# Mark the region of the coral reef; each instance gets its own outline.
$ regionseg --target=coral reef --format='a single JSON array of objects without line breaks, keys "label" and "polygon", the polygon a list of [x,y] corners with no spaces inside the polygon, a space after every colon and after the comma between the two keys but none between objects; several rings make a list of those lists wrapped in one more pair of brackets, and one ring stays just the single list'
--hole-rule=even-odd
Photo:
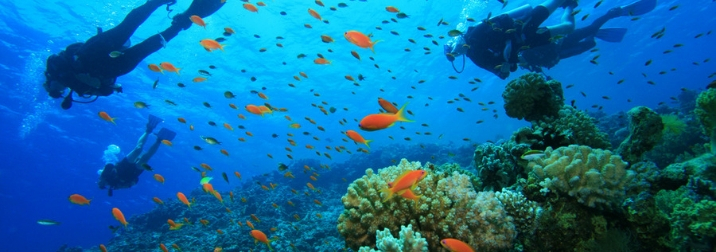
[{"label": "coral reef", "polygon": [[596,126],[593,119],[584,112],[577,110],[570,106],[563,106],[556,117],[547,117],[541,120],[532,122],[532,128],[521,128],[513,134],[513,139],[516,143],[527,144],[533,149],[544,149],[548,147],[556,148],[573,144],[584,145],[594,148],[608,149],[611,145],[608,138]]},{"label": "coral reef", "polygon": [[701,124],[702,128],[704,134],[710,137],[711,143],[711,152],[716,154],[716,89],[710,88],[699,94],[696,103],[696,108],[694,109],[694,113]]},{"label": "coral reef", "polygon": [[502,204],[509,215],[513,217],[516,228],[520,235],[526,235],[533,234],[537,227],[538,219],[542,213],[542,209],[536,202],[528,200],[522,193],[503,188],[501,192],[496,192],[495,195]]},{"label": "coral reef", "polygon": [[524,169],[518,165],[518,159],[521,154],[529,150],[529,146],[525,145],[518,145],[517,156],[513,155],[508,148],[508,142],[498,145],[491,143],[483,143],[476,148],[474,154],[474,160],[480,182],[482,182],[482,187],[475,187],[479,189],[489,191],[498,191],[515,183],[517,178],[524,174]]},{"label": "coral reef", "polygon": [[628,112],[630,122],[629,126],[630,130],[630,134],[620,145],[616,152],[626,161],[632,163],[640,161],[644,153],[652,149],[655,145],[661,141],[664,124],[662,123],[662,119],[658,114],[647,107],[641,106],[631,108]]},{"label": "coral reef", "polygon": [[366,171],[366,175],[352,182],[347,192],[341,199],[345,209],[338,219],[338,232],[345,237],[346,246],[355,250],[362,246],[376,246],[375,235],[379,229],[387,228],[396,236],[401,226],[410,224],[414,227],[419,227],[417,231],[428,241],[429,250],[436,251],[440,248],[439,240],[446,237],[460,239],[479,251],[491,251],[511,247],[516,234],[513,218],[508,215],[501,203],[492,192],[475,192],[468,176],[455,172],[450,174],[443,172],[429,171],[425,178],[417,184],[414,192],[422,197],[417,206],[411,201],[398,197],[382,202],[380,191],[387,188],[387,182],[392,181],[406,170],[422,169],[420,163],[402,159],[399,165],[380,169],[376,175],[371,168]]},{"label": "coral reef", "polygon": [[538,73],[527,73],[509,82],[506,87],[502,95],[504,100],[504,109],[509,117],[531,121],[538,120],[548,116],[556,116],[558,112],[564,103],[563,90],[560,82],[554,80],[546,81],[544,77]]},{"label": "coral reef", "polygon": [[591,207],[607,207],[620,206],[627,190],[635,176],[634,172],[626,169],[627,165],[619,156],[614,155],[609,151],[591,148],[587,146],[570,145],[553,150],[549,147],[545,152],[545,157],[528,164],[529,169],[539,180],[544,192],[554,191],[567,194],[576,198],[579,202]]},{"label": "coral reef", "polygon": [[399,239],[393,237],[388,229],[384,229],[383,231],[377,231],[376,236],[378,250],[374,250],[368,247],[362,247],[357,251],[362,252],[427,252],[428,248],[426,240],[422,238],[420,233],[412,231],[412,225],[401,226],[400,235]]}]

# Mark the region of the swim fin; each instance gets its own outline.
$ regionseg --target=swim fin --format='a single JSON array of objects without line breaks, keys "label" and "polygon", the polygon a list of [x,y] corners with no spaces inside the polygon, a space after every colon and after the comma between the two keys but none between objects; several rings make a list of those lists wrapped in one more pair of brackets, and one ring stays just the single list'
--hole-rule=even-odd
[{"label": "swim fin", "polygon": [[616,43],[621,42],[625,35],[628,29],[624,28],[603,28],[598,30],[595,36],[595,37],[607,42],[611,42]]},{"label": "swim fin", "polygon": [[633,3],[627,5],[621,6],[622,12],[622,16],[636,16],[645,14],[655,9],[657,2],[657,0],[640,0]]},{"label": "swim fin", "polygon": [[159,132],[157,134],[157,138],[160,140],[166,140],[171,141],[175,138],[176,134],[175,132],[165,128],[161,128]]},{"label": "swim fin", "polygon": [[150,114],[149,117],[148,122],[146,126],[147,128],[147,132],[150,132],[154,130],[158,124],[163,122],[163,119],[160,118],[156,116]]}]

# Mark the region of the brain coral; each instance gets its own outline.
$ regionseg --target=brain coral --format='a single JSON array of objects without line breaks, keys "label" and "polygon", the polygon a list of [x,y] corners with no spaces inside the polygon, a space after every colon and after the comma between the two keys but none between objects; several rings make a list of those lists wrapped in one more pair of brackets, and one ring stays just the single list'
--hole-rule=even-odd
[{"label": "brain coral", "polygon": [[620,206],[630,183],[635,178],[635,172],[626,169],[627,165],[619,156],[613,154],[609,151],[591,148],[587,146],[570,145],[553,150],[549,147],[545,152],[545,156],[541,159],[529,163],[528,167],[537,178],[543,180],[539,183],[547,191],[551,190],[564,193],[576,198],[579,202],[591,207],[603,207]]},{"label": "brain coral", "polygon": [[546,81],[542,75],[537,73],[527,73],[509,82],[502,94],[504,101],[504,108],[508,116],[513,118],[524,119],[527,121],[532,121],[544,118],[546,116],[556,116],[560,109],[564,104],[563,90],[560,83],[554,80]]},{"label": "brain coral", "polygon": [[351,183],[346,194],[341,199],[345,208],[338,220],[338,231],[346,240],[346,246],[356,250],[362,246],[374,247],[376,243],[376,231],[386,228],[396,237],[401,226],[411,225],[427,240],[429,251],[437,251],[441,248],[439,241],[445,238],[453,238],[463,240],[479,251],[488,251],[511,247],[512,242],[516,235],[515,224],[493,192],[475,192],[468,176],[455,171],[451,173],[428,171],[428,175],[418,184],[415,193],[422,196],[417,207],[412,201],[396,196],[382,203],[381,189],[387,188],[386,182],[392,181],[406,170],[422,169],[420,162],[412,162],[402,159],[399,165],[380,169],[376,175],[372,169],[367,169],[365,175]]}]

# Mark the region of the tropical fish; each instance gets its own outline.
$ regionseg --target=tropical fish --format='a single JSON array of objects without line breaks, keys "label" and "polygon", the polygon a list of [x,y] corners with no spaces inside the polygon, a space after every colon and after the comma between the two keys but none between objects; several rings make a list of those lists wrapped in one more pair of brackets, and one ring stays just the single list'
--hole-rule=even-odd
[{"label": "tropical fish", "polygon": [[358,31],[352,30],[351,30],[344,33],[344,37],[350,42],[362,48],[368,48],[372,50],[374,53],[374,45],[379,42],[381,41],[379,40],[375,41],[371,41],[370,37]]},{"label": "tropical fish", "polygon": [[206,29],[206,24],[204,20],[199,16],[195,15],[191,15],[193,16],[190,16],[190,19],[193,23],[202,27],[205,29]]},{"label": "tropical fish", "polygon": [[42,219],[37,221],[38,224],[48,226],[55,225],[59,225],[62,223],[53,220],[47,219]]},{"label": "tropical fish", "polygon": [[154,174],[154,176],[153,176],[155,180],[163,184],[164,184],[165,179],[164,178],[162,175],[158,174]]},{"label": "tropical fish", "polygon": [[200,44],[206,51],[211,52],[218,49],[222,51],[224,51],[224,47],[225,45],[219,43],[218,41],[210,39],[204,39],[200,41]]},{"label": "tropical fish", "polygon": [[183,203],[189,207],[190,210],[191,208],[191,204],[183,193],[179,192],[177,194],[177,198]]},{"label": "tropical fish", "polygon": [[244,3],[243,6],[243,8],[251,12],[255,12],[256,13],[258,12],[258,8],[257,7],[250,3]]},{"label": "tropical fish", "polygon": [[390,187],[382,190],[382,192],[387,194],[386,198],[383,200],[384,202],[391,198],[394,194],[403,195],[404,191],[408,189],[413,190],[417,183],[424,178],[428,173],[424,170],[410,170],[406,171],[398,177],[392,182],[390,183]]},{"label": "tropical fish", "polygon": [[201,138],[207,143],[213,145],[219,144],[220,146],[221,142],[220,142],[214,138],[213,137],[201,136],[199,137]]},{"label": "tropical fish", "polygon": [[74,204],[81,205],[89,205],[91,200],[86,199],[85,197],[79,194],[73,194],[69,196],[69,201]]},{"label": "tropical fish", "polygon": [[159,72],[163,74],[163,70],[157,65],[152,63],[153,64],[149,64],[148,67],[151,71],[155,72]]},{"label": "tropical fish", "polygon": [[444,239],[440,242],[442,246],[451,252],[474,252],[473,248],[467,244],[459,240],[450,238],[446,238],[448,239]]},{"label": "tropical fish", "polygon": [[395,114],[399,111],[393,104],[388,101],[384,99],[379,97],[378,100],[379,104],[383,109],[389,113]]},{"label": "tropical fish", "polygon": [[115,208],[112,209],[112,213],[115,219],[119,221],[120,223],[126,227],[128,224],[128,223],[125,218],[123,214],[120,209],[119,209],[115,207]]},{"label": "tropical fish", "polygon": [[313,17],[319,20],[322,20],[322,18],[319,13],[318,13],[314,10],[310,8],[309,7],[308,12],[312,17]]},{"label": "tropical fish", "polygon": [[116,125],[115,121],[113,121],[117,118],[113,118],[109,116],[109,114],[103,111],[102,111],[98,113],[99,117],[108,122],[110,122]]},{"label": "tropical fish", "polygon": [[538,150],[530,150],[528,151],[527,151],[521,155],[521,159],[529,161],[534,161],[540,159],[545,156],[545,155],[544,151]]},{"label": "tropical fish", "polygon": [[255,243],[259,241],[266,244],[270,251],[274,251],[273,250],[270,244],[272,240],[269,240],[265,234],[261,231],[253,229],[253,230],[250,231],[250,235],[255,239]]},{"label": "tropical fish", "polygon": [[360,143],[365,144],[369,149],[369,142],[372,142],[372,140],[366,140],[357,132],[353,130],[347,130],[346,133],[347,136],[352,140],[358,143]]},{"label": "tropical fish", "polygon": [[407,104],[404,104],[398,112],[394,114],[387,113],[373,114],[366,116],[360,121],[359,126],[362,129],[368,131],[373,131],[387,128],[393,126],[395,122],[399,121],[404,122],[413,122],[404,116],[404,111]]},{"label": "tropical fish", "polygon": [[174,72],[178,75],[180,75],[179,70],[180,72],[180,68],[175,67],[174,65],[168,62],[161,62],[159,66],[162,69],[170,72]]}]

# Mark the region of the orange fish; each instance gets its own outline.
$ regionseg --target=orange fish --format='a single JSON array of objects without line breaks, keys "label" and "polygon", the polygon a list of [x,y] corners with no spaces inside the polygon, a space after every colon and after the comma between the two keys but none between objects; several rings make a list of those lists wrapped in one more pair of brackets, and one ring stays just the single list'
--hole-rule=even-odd
[{"label": "orange fish", "polygon": [[224,149],[221,149],[220,152],[226,156],[228,157],[229,155],[228,151]]},{"label": "orange fish", "polygon": [[314,61],[315,64],[324,65],[331,64],[331,61],[324,58],[316,58]]},{"label": "orange fish", "polygon": [[164,184],[165,180],[163,176],[159,174],[154,174],[154,176],[153,176],[155,180],[163,184]]},{"label": "orange fish", "polygon": [[258,8],[257,7],[250,3],[244,3],[243,6],[243,8],[251,12],[255,12],[256,13],[258,12]]},{"label": "orange fish", "polygon": [[225,33],[230,34],[235,34],[235,31],[231,28],[229,27],[225,27],[224,29]]},{"label": "orange fish", "polygon": [[273,250],[270,244],[272,240],[269,240],[266,235],[262,231],[256,230],[252,230],[251,229],[250,234],[255,240],[255,243],[259,241],[266,244],[271,252]]},{"label": "orange fish", "polygon": [[85,197],[79,194],[73,194],[69,196],[69,201],[74,204],[81,205],[89,205],[91,200],[86,199]]},{"label": "orange fish", "polygon": [[161,142],[166,145],[171,147],[172,145],[173,147],[173,143],[171,141],[164,139],[166,140],[162,140]]},{"label": "orange fish", "polygon": [[223,250],[223,248],[221,247],[215,247],[213,251],[214,252],[222,252]]},{"label": "orange fish", "polygon": [[289,125],[290,128],[297,129],[301,127],[300,124],[297,123],[293,123]]},{"label": "orange fish", "polygon": [[196,77],[192,79],[192,82],[198,83],[203,82],[207,80],[207,78],[203,77]]},{"label": "orange fish", "polygon": [[259,93],[257,94],[259,97],[260,98],[266,100],[270,99],[266,96],[266,95],[261,92],[257,92]]},{"label": "orange fish", "polygon": [[205,163],[201,163],[200,166],[205,169],[211,171],[213,171],[213,168],[209,165]]},{"label": "orange fish", "polygon": [[228,105],[233,109],[238,109],[236,105],[232,103]]},{"label": "orange fish", "polygon": [[[405,190],[400,196],[406,199],[412,200],[415,202],[415,206],[417,209],[419,201],[421,197],[420,195],[416,195],[412,190],[408,189],[409,190]],[[389,185],[390,187],[390,182]]]},{"label": "orange fish", "polygon": [[196,15],[192,15],[191,17],[190,15],[190,19],[193,23],[202,27],[204,27],[205,30],[206,28],[206,24],[202,18]]},{"label": "orange fish", "polygon": [[179,117],[178,120],[180,123],[186,123],[186,119],[182,117]]},{"label": "orange fish", "polygon": [[238,177],[241,181],[242,177],[241,179],[241,174],[239,172],[235,171],[235,173],[234,173],[236,177]]},{"label": "orange fish", "polygon": [[115,208],[112,209],[112,213],[115,219],[119,221],[120,223],[126,227],[128,224],[123,214],[119,209],[115,207]]},{"label": "orange fish", "polygon": [[177,198],[183,203],[189,207],[190,210],[191,208],[191,204],[183,193],[179,192],[177,194]]},{"label": "orange fish", "polygon": [[387,6],[386,9],[387,11],[392,13],[396,13],[401,12],[395,7],[391,6]]},{"label": "orange fish", "polygon": [[467,244],[459,240],[450,238],[446,238],[448,239],[444,239],[440,242],[442,246],[452,252],[474,252],[473,248]]},{"label": "orange fish", "polygon": [[234,200],[234,196],[233,191],[230,191],[229,196],[230,194],[230,198],[233,203]]},{"label": "orange fish", "polygon": [[399,111],[398,110],[393,104],[386,100],[379,97],[378,100],[379,104],[383,109],[389,113],[395,114]]},{"label": "orange fish", "polygon": [[347,136],[352,140],[358,143],[365,144],[369,149],[369,142],[372,142],[372,140],[366,140],[357,132],[353,130],[347,130],[346,133]]},{"label": "orange fish", "polygon": [[299,72],[300,75],[305,78],[308,78],[307,74],[304,72]]},{"label": "orange fish", "polygon": [[157,65],[152,63],[153,64],[149,64],[148,67],[151,71],[155,72],[159,72],[163,74],[163,70]]},{"label": "orange fish", "polygon": [[245,119],[247,118],[242,114],[238,114],[238,118],[246,120]]},{"label": "orange fish", "polygon": [[364,117],[359,123],[359,127],[364,130],[369,131],[373,131],[387,128],[393,126],[397,121],[406,122],[413,122],[407,119],[404,115],[404,111],[407,104],[404,104],[401,108],[397,113],[393,114],[388,113],[372,114]]},{"label": "orange fish", "polygon": [[370,38],[366,35],[358,31],[352,30],[351,30],[344,33],[344,37],[350,42],[362,48],[368,48],[372,50],[374,53],[374,45],[379,42],[381,41],[379,40],[372,42]]},{"label": "orange fish", "polygon": [[254,214],[250,214],[251,218],[255,220],[259,223],[261,222],[259,218]]},{"label": "orange fish", "polygon": [[350,75],[346,75],[343,77],[347,80],[355,82],[355,79]]},{"label": "orange fish", "polygon": [[205,226],[208,225],[209,221],[204,219],[200,219],[200,223]]},{"label": "orange fish", "polygon": [[113,121],[117,118],[113,118],[108,115],[108,113],[102,111],[98,113],[99,117],[108,122],[110,122],[116,125],[115,121]]},{"label": "orange fish", "polygon": [[157,197],[153,197],[153,201],[158,204],[163,205],[164,203],[162,200]]},{"label": "orange fish", "polygon": [[179,251],[181,251],[180,247],[175,243],[171,245],[173,248]]},{"label": "orange fish", "polygon": [[179,229],[184,225],[180,223],[179,224],[175,223],[172,219],[168,219],[167,222],[170,228],[170,230],[177,230]]},{"label": "orange fish", "polygon": [[159,66],[164,70],[171,72],[175,72],[178,76],[179,74],[180,68],[177,68],[172,64],[168,62],[161,62]]},{"label": "orange fish", "polygon": [[269,108],[266,106],[260,105],[262,106],[258,106],[259,110],[261,111],[262,115],[266,113],[272,114],[273,111]]},{"label": "orange fish", "polygon": [[214,190],[210,192],[223,204],[223,199],[218,191],[217,191]]},{"label": "orange fish", "polygon": [[104,244],[100,244],[99,247],[101,251],[102,252],[106,252],[108,251],[105,245]]},{"label": "orange fish", "polygon": [[260,115],[263,116],[263,114],[259,108],[258,106],[249,104],[251,105],[246,105],[245,109],[249,112],[256,115]]},{"label": "orange fish", "polygon": [[330,43],[334,42],[333,38],[327,35],[321,35],[321,38],[322,42],[326,43]]},{"label": "orange fish", "polygon": [[204,39],[200,41],[200,44],[206,51],[211,52],[218,49],[222,51],[224,51],[224,44],[218,44],[220,43],[215,40],[211,39]]},{"label": "orange fish", "polygon": [[311,190],[316,191],[318,190],[310,183],[307,183],[307,188],[308,186]]},{"label": "orange fish", "polygon": [[162,243],[161,245],[160,243],[160,249],[164,252],[168,252],[168,250],[166,246]]},{"label": "orange fish", "polygon": [[320,6],[323,7],[324,7],[324,3],[323,5],[322,1],[318,0],[316,0],[315,3]]},{"label": "orange fish", "polygon": [[265,7],[266,5],[264,2],[260,1],[255,4],[258,6]]},{"label": "orange fish", "polygon": [[226,123],[224,123],[223,126],[227,129],[231,131],[232,131],[234,130],[232,126],[230,124]]},{"label": "orange fish", "polygon": [[220,235],[224,234],[224,233],[221,229],[217,229],[216,232]]},{"label": "orange fish", "polygon": [[320,15],[321,14],[319,14],[314,10],[310,8],[309,7],[308,12],[312,17],[313,17],[317,19],[322,21],[322,19]]},{"label": "orange fish", "polygon": [[315,199],[314,198],[313,202],[318,205],[321,206],[322,206],[322,204],[319,200]]},{"label": "orange fish", "polygon": [[209,183],[204,183],[206,184],[202,184],[202,188],[204,192],[211,193],[215,192],[214,191],[213,185]]},{"label": "orange fish", "polygon": [[246,222],[246,225],[252,229],[254,229],[254,227],[253,223],[251,223],[248,219]]},{"label": "orange fish", "polygon": [[401,195],[407,190],[413,190],[417,183],[424,178],[428,173],[424,170],[410,170],[406,171],[389,184],[389,188],[383,189],[382,192],[387,193],[387,197],[383,200],[384,202],[391,198],[395,193]]}]

